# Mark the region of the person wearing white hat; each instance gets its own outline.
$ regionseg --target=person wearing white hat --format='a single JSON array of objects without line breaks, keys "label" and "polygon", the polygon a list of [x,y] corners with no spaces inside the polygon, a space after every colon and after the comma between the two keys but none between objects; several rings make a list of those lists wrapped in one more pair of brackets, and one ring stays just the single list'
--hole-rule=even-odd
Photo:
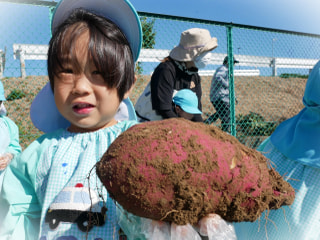
[{"label": "person wearing white hat", "polygon": [[21,147],[19,143],[19,130],[17,126],[10,118],[6,116],[6,112],[4,107],[3,102],[6,101],[4,87],[0,80],[0,104],[2,111],[0,111],[0,192],[1,188],[4,171],[12,159],[16,156],[21,153]]},{"label": "person wearing white hat", "polygon": [[[18,157],[14,158],[6,170],[0,200],[0,239],[119,239],[119,228],[115,202],[112,200],[93,169],[115,138],[137,122],[125,120],[118,121],[115,117],[123,99],[127,99],[135,82],[134,68],[142,43],[142,34],[139,16],[128,0],[60,0],[54,12],[51,28],[53,34],[49,44],[48,57],[48,72],[50,83],[36,96],[30,113],[35,125],[47,132],[29,145]],[[56,126],[44,126],[56,123]]]},{"label": "person wearing white hat", "polygon": [[[177,117],[177,114],[172,109],[172,99],[174,90],[189,89],[196,93],[198,100],[198,108],[202,111],[201,99],[202,93],[200,77],[198,73],[198,69],[203,68],[210,63],[210,52],[218,46],[216,37],[211,37],[210,33],[207,29],[197,28],[192,28],[182,32],[181,35],[179,45],[175,47],[170,51],[169,56],[164,59],[157,67],[152,75],[150,83],[150,89],[145,95],[151,92],[151,99],[152,105],[150,108],[146,108],[147,104],[140,103],[135,105],[136,112],[139,118],[146,121],[151,120],[156,120]],[[203,122],[201,114],[195,114],[193,120],[194,121]],[[150,103],[150,98],[147,99]]]}]

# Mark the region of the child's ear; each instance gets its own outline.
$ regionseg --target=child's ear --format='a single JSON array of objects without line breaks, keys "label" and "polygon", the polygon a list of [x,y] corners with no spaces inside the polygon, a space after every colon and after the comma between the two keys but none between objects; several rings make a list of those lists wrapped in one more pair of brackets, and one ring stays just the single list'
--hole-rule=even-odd
[{"label": "child's ear", "polygon": [[131,87],[125,94],[123,99],[124,99],[128,98],[131,93],[131,92],[135,85],[137,78],[135,74],[134,80],[135,80],[133,85]]}]

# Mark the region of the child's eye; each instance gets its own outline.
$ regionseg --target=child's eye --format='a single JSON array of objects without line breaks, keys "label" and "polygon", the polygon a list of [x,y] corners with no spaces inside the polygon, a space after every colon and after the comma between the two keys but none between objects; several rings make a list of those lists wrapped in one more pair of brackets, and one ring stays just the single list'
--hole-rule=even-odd
[{"label": "child's eye", "polygon": [[96,70],[91,73],[94,75],[102,75],[102,72],[101,72],[97,70]]}]

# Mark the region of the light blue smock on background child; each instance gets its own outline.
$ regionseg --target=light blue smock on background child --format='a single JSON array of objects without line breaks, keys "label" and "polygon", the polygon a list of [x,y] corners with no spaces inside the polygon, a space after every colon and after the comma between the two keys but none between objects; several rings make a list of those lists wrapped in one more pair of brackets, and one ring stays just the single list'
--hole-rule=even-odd
[{"label": "light blue smock on background child", "polygon": [[21,147],[19,143],[19,130],[16,124],[8,117],[6,115],[7,112],[3,103],[5,100],[6,102],[4,87],[2,82],[0,80],[0,164],[0,192],[2,184],[4,172],[6,167],[14,157],[18,155],[21,151]]},{"label": "light blue smock on background child", "polygon": [[264,141],[258,149],[273,163],[275,168],[292,186],[296,192],[295,200],[291,206],[286,206],[281,209],[264,212],[260,219],[253,223],[240,223],[234,224],[238,240],[256,239],[283,240],[320,240],[320,127],[320,60],[314,67],[308,78],[304,95],[303,101],[305,108],[301,110],[299,114],[281,123],[270,137]]}]

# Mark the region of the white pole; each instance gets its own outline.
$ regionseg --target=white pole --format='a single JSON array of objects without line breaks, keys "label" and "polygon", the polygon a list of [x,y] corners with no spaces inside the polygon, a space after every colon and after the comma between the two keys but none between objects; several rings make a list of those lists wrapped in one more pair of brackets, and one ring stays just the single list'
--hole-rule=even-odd
[{"label": "white pole", "polygon": [[277,76],[277,73],[276,60],[274,57],[274,42],[278,39],[274,38],[272,40],[272,58],[273,72],[273,76]]},{"label": "white pole", "polygon": [[3,60],[4,58],[3,59],[4,53],[1,49],[0,51],[0,79],[4,78],[3,77],[4,69],[4,62]]},{"label": "white pole", "polygon": [[20,63],[21,74],[21,78],[24,78],[22,79],[26,78],[26,74],[25,63],[24,53],[22,49],[18,49],[16,52],[16,56],[19,57]]}]

